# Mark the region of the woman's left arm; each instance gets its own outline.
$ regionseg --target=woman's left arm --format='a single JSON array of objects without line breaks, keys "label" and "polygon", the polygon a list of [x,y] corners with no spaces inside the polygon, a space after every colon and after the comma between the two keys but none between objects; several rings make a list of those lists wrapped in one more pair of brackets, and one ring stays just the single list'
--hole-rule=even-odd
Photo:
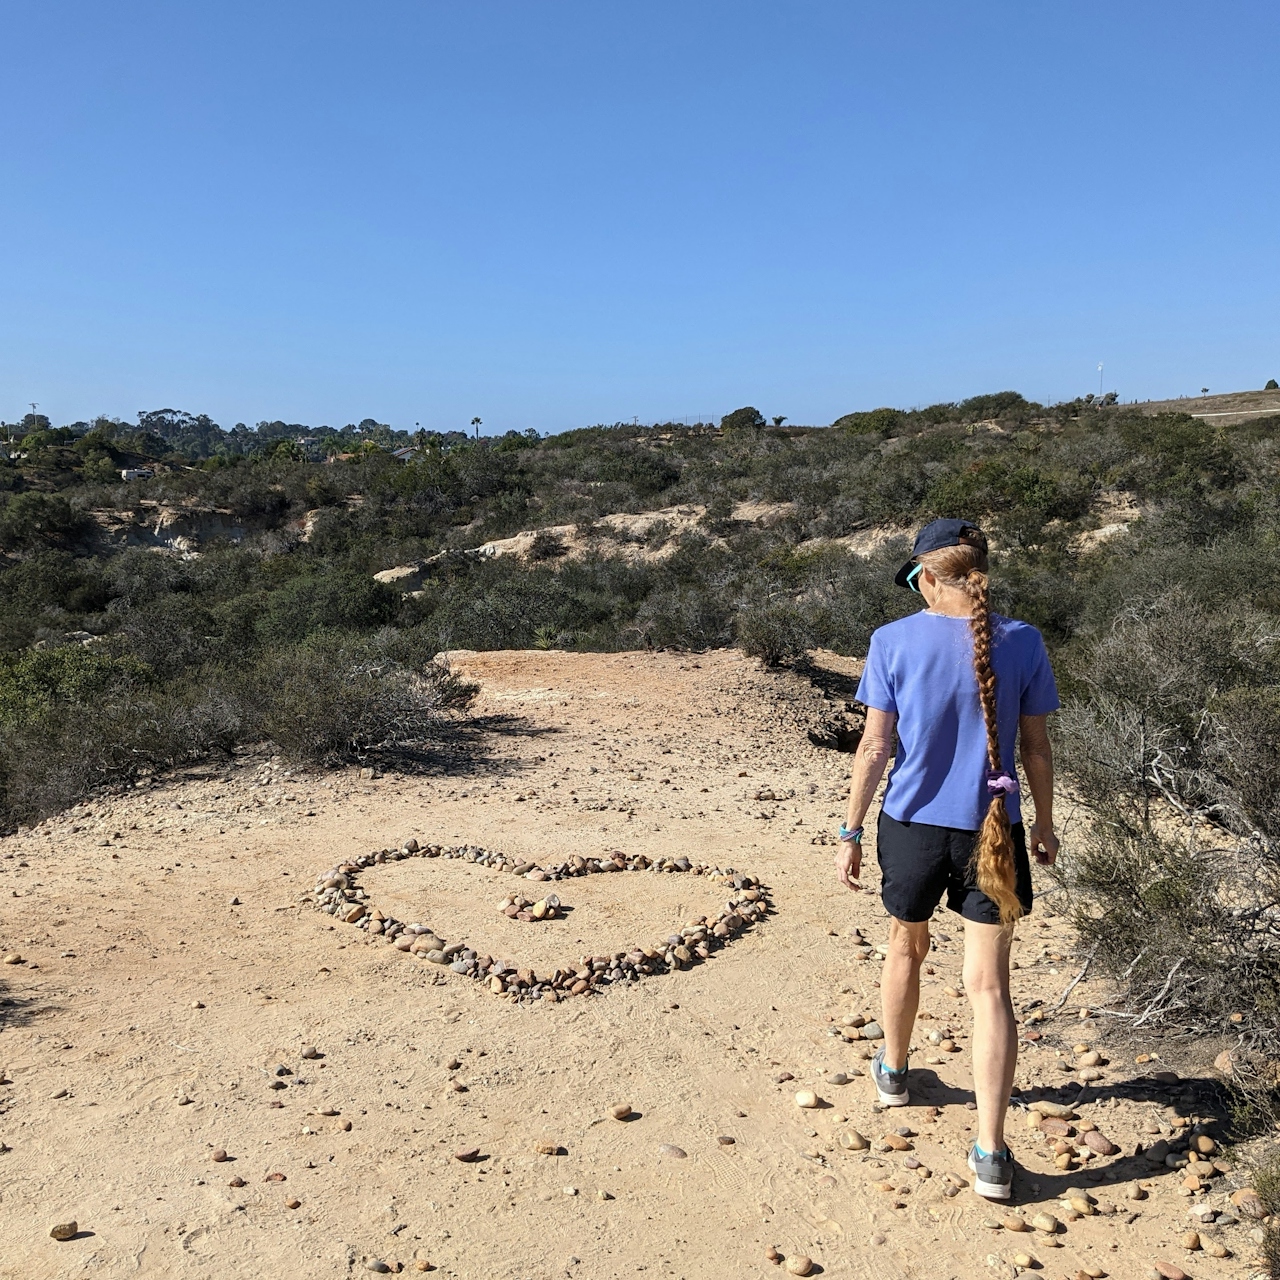
[{"label": "woman's left arm", "polygon": [[1020,756],[1035,808],[1035,817],[1029,832],[1030,851],[1040,865],[1053,865],[1059,850],[1059,841],[1054,831],[1053,812],[1053,792],[1054,780],[1052,751],[1047,730],[1047,715],[1022,715],[1019,724]]},{"label": "woman's left arm", "polygon": [[[845,826],[850,831],[861,827],[892,753],[897,716],[893,713],[868,707],[864,732],[855,754]],[[861,845],[854,840],[841,840],[835,860],[838,879],[848,888],[856,890],[861,887],[855,883],[860,874],[861,864]]]}]

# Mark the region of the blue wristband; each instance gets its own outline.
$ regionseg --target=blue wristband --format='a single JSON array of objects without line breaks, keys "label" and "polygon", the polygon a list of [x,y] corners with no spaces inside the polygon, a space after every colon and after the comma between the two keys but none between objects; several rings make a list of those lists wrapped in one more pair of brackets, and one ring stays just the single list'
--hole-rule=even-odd
[{"label": "blue wristband", "polygon": [[842,822],[839,828],[839,838],[842,842],[847,841],[851,841],[856,844],[861,845],[864,828],[860,826],[853,830],[848,830]]}]

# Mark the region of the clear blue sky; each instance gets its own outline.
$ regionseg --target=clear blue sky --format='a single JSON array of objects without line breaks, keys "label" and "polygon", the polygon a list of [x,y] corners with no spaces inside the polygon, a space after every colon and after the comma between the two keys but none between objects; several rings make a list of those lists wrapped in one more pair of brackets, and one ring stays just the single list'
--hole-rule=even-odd
[{"label": "clear blue sky", "polygon": [[744,403],[809,424],[880,404],[911,405],[1011,387],[1041,401],[1097,390],[1097,362],[1124,399],[1259,386],[1280,371],[1280,7],[1272,0],[1217,3],[927,3],[512,0],[211,3],[0,2],[5,58],[0,143],[0,418],[15,419],[32,399],[57,422],[166,406],[208,412],[224,425],[267,418],[337,426],[369,415],[398,426],[560,429],[592,422],[723,413]]}]

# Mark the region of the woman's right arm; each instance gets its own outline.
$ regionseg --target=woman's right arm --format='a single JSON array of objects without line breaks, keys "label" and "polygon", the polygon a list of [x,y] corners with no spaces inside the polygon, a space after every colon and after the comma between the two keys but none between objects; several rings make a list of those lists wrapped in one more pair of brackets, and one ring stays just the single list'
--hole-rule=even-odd
[{"label": "woman's right arm", "polygon": [[[861,827],[893,750],[893,740],[897,717],[895,713],[868,707],[864,731],[855,755],[845,825],[850,831]],[[838,878],[849,889],[859,888],[853,882],[859,877],[861,865],[861,845],[852,841],[841,841],[835,859]]]}]

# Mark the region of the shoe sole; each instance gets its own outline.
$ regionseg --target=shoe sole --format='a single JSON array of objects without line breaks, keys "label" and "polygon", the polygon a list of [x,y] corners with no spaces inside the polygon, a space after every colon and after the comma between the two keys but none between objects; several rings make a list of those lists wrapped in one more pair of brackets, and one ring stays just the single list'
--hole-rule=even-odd
[{"label": "shoe sole", "polygon": [[894,1094],[884,1091],[877,1082],[876,1087],[879,1100],[882,1105],[890,1107],[898,1107],[910,1105],[910,1093],[906,1091],[900,1094]]},{"label": "shoe sole", "polygon": [[1000,1183],[988,1182],[978,1176],[974,1161],[971,1155],[968,1161],[968,1168],[975,1174],[974,1191],[984,1198],[996,1200],[1009,1200],[1011,1196],[1011,1183]]}]

